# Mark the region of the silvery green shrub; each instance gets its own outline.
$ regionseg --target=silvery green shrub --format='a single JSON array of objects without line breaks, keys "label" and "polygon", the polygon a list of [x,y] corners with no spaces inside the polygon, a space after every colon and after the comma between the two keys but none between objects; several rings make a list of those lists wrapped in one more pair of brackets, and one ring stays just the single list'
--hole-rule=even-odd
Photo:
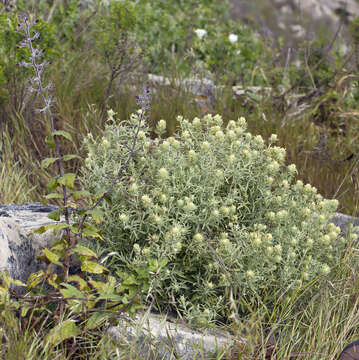
[{"label": "silvery green shrub", "polygon": [[[112,194],[113,207],[104,209],[107,215],[103,230],[107,251],[120,254],[111,265],[118,269],[133,269],[150,259],[168,260],[167,265],[157,273],[150,290],[158,308],[163,309],[168,305],[184,313],[189,319],[206,320],[229,316],[232,303],[253,304],[260,297],[268,299],[279,294],[296,291],[315,279],[325,279],[339,259],[344,248],[344,239],[339,236],[341,230],[329,222],[338,205],[337,200],[325,200],[311,185],[293,181],[296,173],[296,165],[285,166],[285,149],[275,146],[276,136],[271,135],[268,146],[260,135],[254,136],[246,130],[245,118],[229,122],[225,129],[221,116],[206,115],[203,119],[196,118],[191,122],[178,116],[180,127],[176,136],[161,140],[167,126],[164,120],[159,121],[155,130],[158,136],[155,140],[151,140],[149,128],[143,128],[139,134],[138,151]],[[88,152],[81,178],[87,189],[95,192],[107,187],[113,174],[118,172],[130,150],[127,146],[129,135],[138,115],[134,114],[129,121],[107,125],[103,137],[95,140],[90,133],[84,143]]]}]

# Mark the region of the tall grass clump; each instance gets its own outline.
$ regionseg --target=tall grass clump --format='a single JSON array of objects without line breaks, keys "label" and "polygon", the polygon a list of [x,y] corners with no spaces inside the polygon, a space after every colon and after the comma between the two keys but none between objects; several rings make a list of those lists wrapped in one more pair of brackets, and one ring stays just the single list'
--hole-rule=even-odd
[{"label": "tall grass clump", "polygon": [[[160,311],[169,308],[200,324],[213,320],[228,319],[235,311],[245,314],[261,306],[271,309],[279,302],[301,291],[313,282],[323,284],[343,254],[345,240],[340,235],[340,229],[329,222],[338,207],[337,200],[325,200],[312,185],[293,181],[297,171],[295,165],[285,166],[285,149],[275,146],[277,135],[271,135],[268,146],[260,135],[254,136],[246,130],[245,118],[229,122],[224,130],[221,116],[207,115],[201,119],[196,118],[191,122],[181,117],[177,119],[180,125],[178,133],[166,139],[161,139],[166,130],[166,122],[161,119],[155,130],[158,138],[151,140],[149,127],[139,133],[140,150],[114,190],[112,207],[102,206],[106,219],[103,228],[104,246],[112,255],[112,261],[108,266],[119,273],[142,266],[150,257],[167,264],[157,276],[151,287],[155,304]],[[96,140],[89,134],[85,141],[88,152],[81,181],[92,193],[108,185],[109,181],[106,176],[117,172],[128,150],[126,143],[131,128],[122,122],[118,124],[113,118],[113,124],[107,125],[104,135]],[[310,298],[311,290],[303,298]]]}]

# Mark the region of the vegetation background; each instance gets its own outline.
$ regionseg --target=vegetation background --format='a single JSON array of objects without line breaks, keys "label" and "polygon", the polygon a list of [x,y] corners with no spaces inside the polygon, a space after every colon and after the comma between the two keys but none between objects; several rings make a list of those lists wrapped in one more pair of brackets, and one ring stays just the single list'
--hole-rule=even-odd
[{"label": "vegetation background", "polygon": [[[338,27],[328,31],[322,26],[315,37],[304,35],[301,40],[284,36],[270,37],[251,15],[241,21],[235,18],[227,1],[204,0],[200,2],[194,0],[162,2],[136,1],[19,0],[15,2],[2,1],[0,17],[0,203],[39,201],[46,190],[47,176],[41,169],[41,160],[53,154],[43,141],[50,127],[36,110],[42,107],[39,97],[28,84],[30,69],[17,66],[27,55],[24,49],[15,48],[23,39],[17,31],[18,15],[26,10],[32,20],[39,19],[36,28],[41,34],[38,45],[44,49],[46,59],[52,62],[51,69],[43,75],[53,82],[54,116],[56,128],[67,130],[74,139],[73,143],[62,142],[64,153],[77,153],[84,159],[87,155],[82,141],[90,132],[96,140],[104,134],[109,108],[117,114],[116,119],[128,119],[136,109],[136,97],[141,86],[148,81],[148,73],[164,76],[170,79],[171,86],[155,85],[152,89],[154,95],[147,125],[154,129],[161,119],[166,119],[167,131],[165,137],[173,135],[178,128],[177,114],[189,119],[209,113],[221,113],[225,124],[244,115],[251,133],[261,135],[267,141],[273,132],[278,134],[279,144],[287,149],[287,164],[296,163],[298,178],[315,186],[325,198],[339,200],[339,211],[356,217],[359,213],[358,142],[358,98],[359,18],[339,17]],[[258,309],[231,330],[247,333],[248,344],[235,350],[234,354],[218,355],[236,358],[267,358],[273,354],[278,358],[335,358],[346,343],[358,337],[357,250],[349,246],[347,251],[334,270],[330,281],[305,305],[293,295],[285,307],[279,305],[270,311],[264,307]],[[55,349],[58,355],[45,348],[40,338],[30,331],[25,336],[13,318],[2,324],[3,329],[16,329],[6,338],[11,347],[4,350],[4,356],[15,359],[47,354],[48,358],[67,358],[61,347]],[[222,85],[210,106],[203,108],[193,95],[176,81],[189,78],[210,79],[215,85]],[[95,336],[89,348],[83,358],[100,358],[103,344]],[[81,158],[67,162],[67,170],[76,173],[81,172]],[[241,85],[247,90],[239,96],[233,96],[233,85]],[[264,87],[272,89],[269,94],[254,91],[252,87]],[[75,188],[80,189],[82,184],[75,182]],[[49,169],[50,176],[57,175]]]}]

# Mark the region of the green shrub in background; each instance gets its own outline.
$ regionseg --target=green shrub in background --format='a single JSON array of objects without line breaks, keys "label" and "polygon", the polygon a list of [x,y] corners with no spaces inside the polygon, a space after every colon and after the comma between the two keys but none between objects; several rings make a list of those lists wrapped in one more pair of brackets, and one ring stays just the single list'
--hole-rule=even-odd
[{"label": "green shrub in background", "polygon": [[[197,117],[191,122],[179,117],[180,129],[176,138],[150,140],[148,128],[139,133],[140,148],[113,194],[113,206],[104,208],[105,218],[103,233],[106,249],[112,253],[112,263],[107,265],[120,271],[140,267],[150,258],[169,262],[150,287],[158,308],[163,310],[169,304],[171,308],[184,313],[187,319],[201,323],[222,317],[228,318],[235,303],[239,304],[243,313],[260,302],[270,308],[283,293],[292,294],[316,278],[319,284],[337,263],[342,254],[344,239],[338,237],[340,229],[328,222],[338,206],[337,200],[324,200],[311,185],[293,181],[296,171],[295,165],[285,166],[285,149],[273,145],[277,138],[273,134],[267,146],[261,136],[254,136],[247,132],[244,118],[229,123],[223,132],[221,117],[208,115],[201,120]],[[83,143],[89,151],[80,181],[92,192],[97,192],[109,184],[108,176],[117,173],[129,150],[127,144],[131,129],[126,122],[107,126],[103,137],[95,141],[90,133]],[[167,123],[162,119],[155,128],[158,135],[164,135]]]},{"label": "green shrub in background", "polygon": [[[230,20],[230,6],[228,1],[205,0],[200,2],[192,0],[159,1],[153,2],[146,0],[142,0],[134,2],[134,9],[141,19],[138,23],[136,31],[141,47],[147,51],[148,55],[146,59],[149,72],[162,74],[171,69],[175,69],[181,74],[185,73],[187,77],[201,73],[207,77],[212,77],[219,82],[240,82],[248,84],[252,79],[252,71],[262,62],[264,55],[264,47],[260,39],[254,35],[254,31],[237,21]],[[195,34],[198,29],[206,30],[206,35],[200,38]],[[230,43],[229,34],[238,35],[237,43]],[[263,78],[259,77],[255,85],[263,84]]]}]

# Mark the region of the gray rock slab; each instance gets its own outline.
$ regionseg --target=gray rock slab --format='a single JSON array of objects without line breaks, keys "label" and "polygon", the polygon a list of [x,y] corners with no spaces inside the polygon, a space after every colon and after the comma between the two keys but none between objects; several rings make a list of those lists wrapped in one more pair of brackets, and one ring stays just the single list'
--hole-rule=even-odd
[{"label": "gray rock slab", "polygon": [[63,232],[59,232],[55,237],[52,229],[40,234],[30,233],[30,231],[45,225],[59,223],[48,218],[47,215],[59,207],[51,205],[44,206],[39,203],[28,203],[20,205],[13,204],[5,205],[0,205],[0,271],[7,270],[12,278],[25,282],[30,274],[37,271],[45,265],[37,260],[37,258],[43,248],[51,246],[54,241],[60,238]]},{"label": "gray rock slab", "polygon": [[118,326],[113,326],[108,329],[108,335],[121,345],[118,347],[124,351],[132,349],[142,358],[150,360],[160,359],[169,360],[176,359],[187,360],[200,359],[222,353],[236,344],[245,342],[244,338],[238,338],[223,330],[217,329],[207,329],[199,331],[180,323],[176,320],[163,315],[158,315],[147,312],[145,314],[137,315],[135,319],[121,319]]},{"label": "gray rock slab", "polygon": [[351,223],[354,226],[359,226],[359,219],[358,217],[354,217],[339,213],[335,213],[334,217],[331,220],[331,222],[340,227],[342,236],[344,236],[345,237],[349,226],[350,226]]}]

